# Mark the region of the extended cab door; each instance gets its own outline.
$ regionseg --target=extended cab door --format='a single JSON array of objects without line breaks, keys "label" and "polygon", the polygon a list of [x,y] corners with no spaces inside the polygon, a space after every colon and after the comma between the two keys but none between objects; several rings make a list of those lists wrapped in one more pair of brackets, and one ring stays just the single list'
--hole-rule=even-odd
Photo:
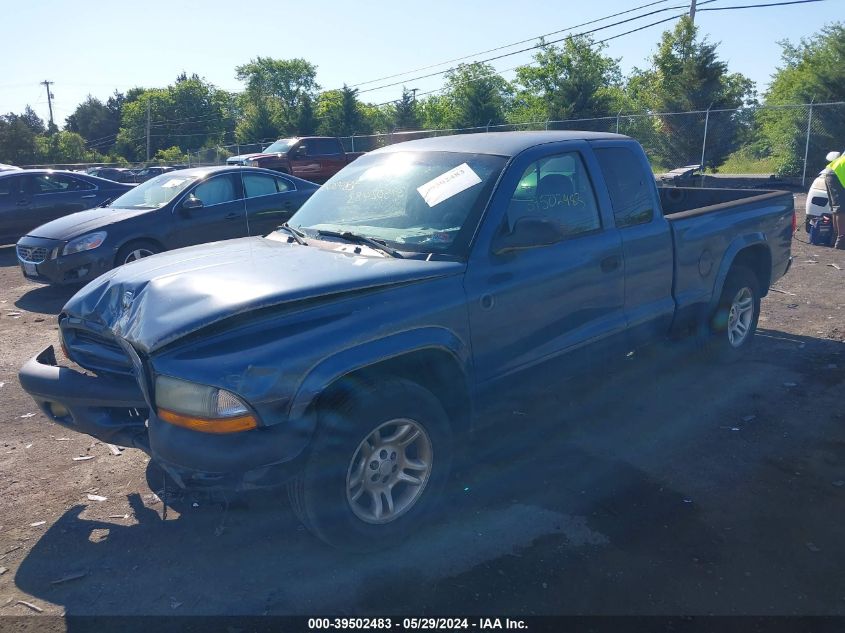
[{"label": "extended cab door", "polygon": [[289,151],[288,157],[291,165],[292,175],[307,180],[314,182],[319,182],[322,171],[322,166],[320,158],[312,147],[313,139],[305,139]]},{"label": "extended cab door", "polygon": [[250,235],[266,235],[287,221],[308,197],[310,192],[298,191],[293,180],[279,176],[257,173],[242,173],[245,198],[248,228]]},{"label": "extended cab door", "polygon": [[[599,363],[615,341],[624,340],[624,270],[621,239],[611,220],[606,197],[600,198],[589,175],[599,170],[586,142],[566,142],[540,146],[519,155],[507,169],[491,204],[470,258],[465,279],[475,368],[480,390],[496,389],[505,377],[553,359],[566,358],[565,371],[578,372],[588,363]],[[497,243],[520,242],[520,247],[497,254]],[[544,222],[555,225],[557,237],[550,242],[549,231],[537,230]]]},{"label": "extended cab door", "polygon": [[669,225],[662,213],[654,177],[643,151],[633,140],[596,141],[592,145],[603,174],[611,202],[615,223],[621,236],[625,263],[625,312],[627,321],[629,345],[635,347],[655,340],[669,333],[676,305],[672,294],[674,249]]},{"label": "extended cab door", "polygon": [[[173,212],[174,223],[168,248],[176,248],[190,245],[248,236],[246,215],[240,179],[238,173],[226,173],[210,177],[194,186],[177,202]],[[190,196],[202,200],[202,208],[187,209],[182,206]]]}]

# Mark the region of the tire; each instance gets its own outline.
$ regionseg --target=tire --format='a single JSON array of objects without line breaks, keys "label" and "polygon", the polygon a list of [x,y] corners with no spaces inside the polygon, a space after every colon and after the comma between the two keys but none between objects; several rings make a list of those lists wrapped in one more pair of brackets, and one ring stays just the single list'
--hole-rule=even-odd
[{"label": "tire", "polygon": [[753,338],[756,331],[760,313],[761,291],[757,276],[745,266],[735,266],[729,273],[722,292],[719,304],[710,322],[711,339],[709,347],[720,357],[730,359],[739,357],[746,353],[753,343]]},{"label": "tire", "polygon": [[157,244],[148,240],[136,240],[126,244],[119,249],[115,259],[115,267],[120,266],[145,257],[156,254],[162,251],[161,247]]},{"label": "tire", "polygon": [[300,519],[314,535],[337,548],[352,551],[372,551],[392,546],[403,540],[434,515],[451,467],[452,455],[452,433],[448,418],[441,404],[433,394],[416,383],[399,379],[390,379],[371,386],[356,387],[355,395],[319,413],[319,429],[303,471],[288,487],[291,504]]}]

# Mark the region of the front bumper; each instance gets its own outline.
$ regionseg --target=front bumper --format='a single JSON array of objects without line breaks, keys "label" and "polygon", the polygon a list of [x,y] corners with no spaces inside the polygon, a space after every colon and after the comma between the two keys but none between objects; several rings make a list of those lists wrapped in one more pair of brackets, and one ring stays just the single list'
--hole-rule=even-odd
[{"label": "front bumper", "polygon": [[[224,435],[207,434],[177,427],[159,419],[146,401],[140,388],[134,378],[104,375],[91,375],[58,365],[53,347],[50,346],[26,363],[19,372],[20,384],[49,419],[69,429],[90,435],[102,441],[141,449],[165,470],[181,487],[217,490],[246,490],[278,487],[296,475],[300,467],[300,450],[293,451],[293,444],[286,440],[287,431],[283,425]],[[66,412],[56,409],[59,404]]]},{"label": "front bumper", "polygon": [[[101,247],[89,251],[85,251],[68,255],[61,255],[61,249],[66,245],[65,241],[26,236],[18,240],[18,245],[28,247],[41,247],[46,249],[50,255],[44,260],[36,263],[25,261],[18,256],[18,260],[22,273],[26,279],[46,284],[79,284],[88,282],[109,270],[113,267],[115,252],[111,249]],[[52,257],[52,253],[57,253],[57,257]]]}]

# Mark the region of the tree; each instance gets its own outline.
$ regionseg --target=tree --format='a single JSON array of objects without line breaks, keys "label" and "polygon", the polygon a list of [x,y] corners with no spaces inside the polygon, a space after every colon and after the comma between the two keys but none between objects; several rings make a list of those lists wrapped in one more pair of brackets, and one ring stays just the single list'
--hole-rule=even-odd
[{"label": "tree", "polygon": [[86,100],[77,106],[73,113],[67,117],[65,127],[67,131],[78,133],[85,139],[90,147],[101,152],[107,152],[113,147],[119,130],[123,99],[123,95],[116,91],[114,95],[105,104],[100,100],[89,95]]},{"label": "tree", "polygon": [[[794,45],[787,41],[780,42],[782,49],[782,65],[776,71],[765,97],[766,105],[836,102],[845,101],[845,24],[838,22],[826,26],[818,33]],[[801,175],[803,171],[803,159],[806,143],[808,111],[802,108],[762,109],[757,116],[761,126],[761,151],[774,157],[776,171],[782,175]],[[809,145],[807,173],[814,174],[824,167],[826,153],[832,150],[842,151],[845,140],[845,110],[842,105],[813,108],[813,129]]]},{"label": "tree", "polygon": [[419,128],[420,123],[417,108],[416,99],[414,93],[403,87],[401,99],[395,104],[394,123],[395,127],[400,130],[415,130]]},{"label": "tree", "polygon": [[176,146],[185,152],[193,148],[212,146],[224,141],[234,128],[233,112],[234,108],[231,95],[195,75],[188,77],[182,74],[175,83],[165,88],[144,90],[139,93],[133,92],[131,102],[128,94],[122,108],[122,123],[117,139],[117,149],[124,156],[133,160],[142,160],[146,154],[147,109],[149,106],[150,130],[150,154],[154,155],[159,150]]},{"label": "tree", "polygon": [[357,89],[350,88],[344,84],[343,89],[326,91],[320,94],[317,103],[317,115],[320,120],[320,124],[318,128],[320,134],[335,136],[350,136],[354,134],[367,134],[371,131],[359,105],[357,98]]},{"label": "tree", "polygon": [[[605,44],[595,44],[591,36],[574,36],[564,40],[562,46],[543,45],[534,56],[534,64],[517,67],[515,84],[519,87],[512,117],[516,120],[558,120],[596,118],[616,114],[621,76],[618,60],[602,55]],[[531,113],[528,117],[521,115],[520,110],[526,110]],[[539,113],[541,118],[535,118]]]},{"label": "tree", "polygon": [[301,136],[314,135],[317,129],[318,122],[315,116],[313,100],[309,94],[305,94],[302,98],[297,117],[296,128],[296,133]]},{"label": "tree", "polygon": [[451,103],[452,123],[453,127],[480,127],[504,122],[512,91],[510,85],[488,64],[482,63],[460,64],[460,65],[446,74],[446,86],[445,95]]},{"label": "tree", "polygon": [[40,135],[36,137],[36,155],[38,163],[47,164],[72,164],[90,162],[100,162],[102,157],[96,152],[87,149],[85,140],[80,134],[66,130],[47,135]]},{"label": "tree", "polygon": [[186,162],[187,158],[186,154],[177,146],[173,146],[166,149],[161,149],[157,151],[154,158],[157,163],[181,163]]},{"label": "tree", "polygon": [[9,113],[0,117],[0,162],[22,165],[33,164],[37,159],[37,153],[36,140],[39,135],[43,135],[46,131],[44,123],[31,108],[27,105],[23,114]]},{"label": "tree", "polygon": [[281,136],[283,132],[277,122],[279,118],[277,105],[267,97],[251,98],[245,93],[238,98],[241,105],[241,115],[236,126],[235,136],[239,143],[251,143]]},{"label": "tree", "polygon": [[[717,57],[717,44],[698,38],[698,30],[688,16],[683,16],[674,29],[663,33],[657,50],[651,59],[652,67],[645,71],[636,71],[629,82],[629,93],[636,103],[654,113],[670,113],[713,110],[734,110],[753,103],[754,83],[739,73],[729,73],[727,65]],[[662,114],[655,119],[655,134],[645,142],[658,163],[666,167],[700,162],[704,133],[705,115],[685,115]],[[710,114],[707,136],[705,162],[708,167],[717,168],[742,141],[742,112],[721,112]]]},{"label": "tree", "polygon": [[236,68],[236,78],[246,83],[246,93],[251,101],[255,103],[265,99],[271,101],[266,106],[266,112],[273,113],[275,118],[273,122],[284,135],[293,134],[299,121],[300,110],[304,105],[306,98],[311,99],[319,88],[316,82],[316,66],[300,58],[284,60],[260,56]]}]

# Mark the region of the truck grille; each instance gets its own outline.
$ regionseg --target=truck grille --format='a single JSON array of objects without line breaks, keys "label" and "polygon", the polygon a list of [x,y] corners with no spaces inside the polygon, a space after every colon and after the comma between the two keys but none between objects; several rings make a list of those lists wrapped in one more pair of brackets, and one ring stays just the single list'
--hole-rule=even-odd
[{"label": "truck grille", "polygon": [[102,334],[88,330],[69,327],[63,329],[64,341],[70,358],[84,368],[97,372],[117,373],[122,375],[133,376],[133,369],[131,361],[119,344],[112,338]]},{"label": "truck grille", "polygon": [[47,259],[48,249],[44,247],[30,247],[17,245],[17,251],[18,257],[21,261],[38,264],[42,263]]}]

